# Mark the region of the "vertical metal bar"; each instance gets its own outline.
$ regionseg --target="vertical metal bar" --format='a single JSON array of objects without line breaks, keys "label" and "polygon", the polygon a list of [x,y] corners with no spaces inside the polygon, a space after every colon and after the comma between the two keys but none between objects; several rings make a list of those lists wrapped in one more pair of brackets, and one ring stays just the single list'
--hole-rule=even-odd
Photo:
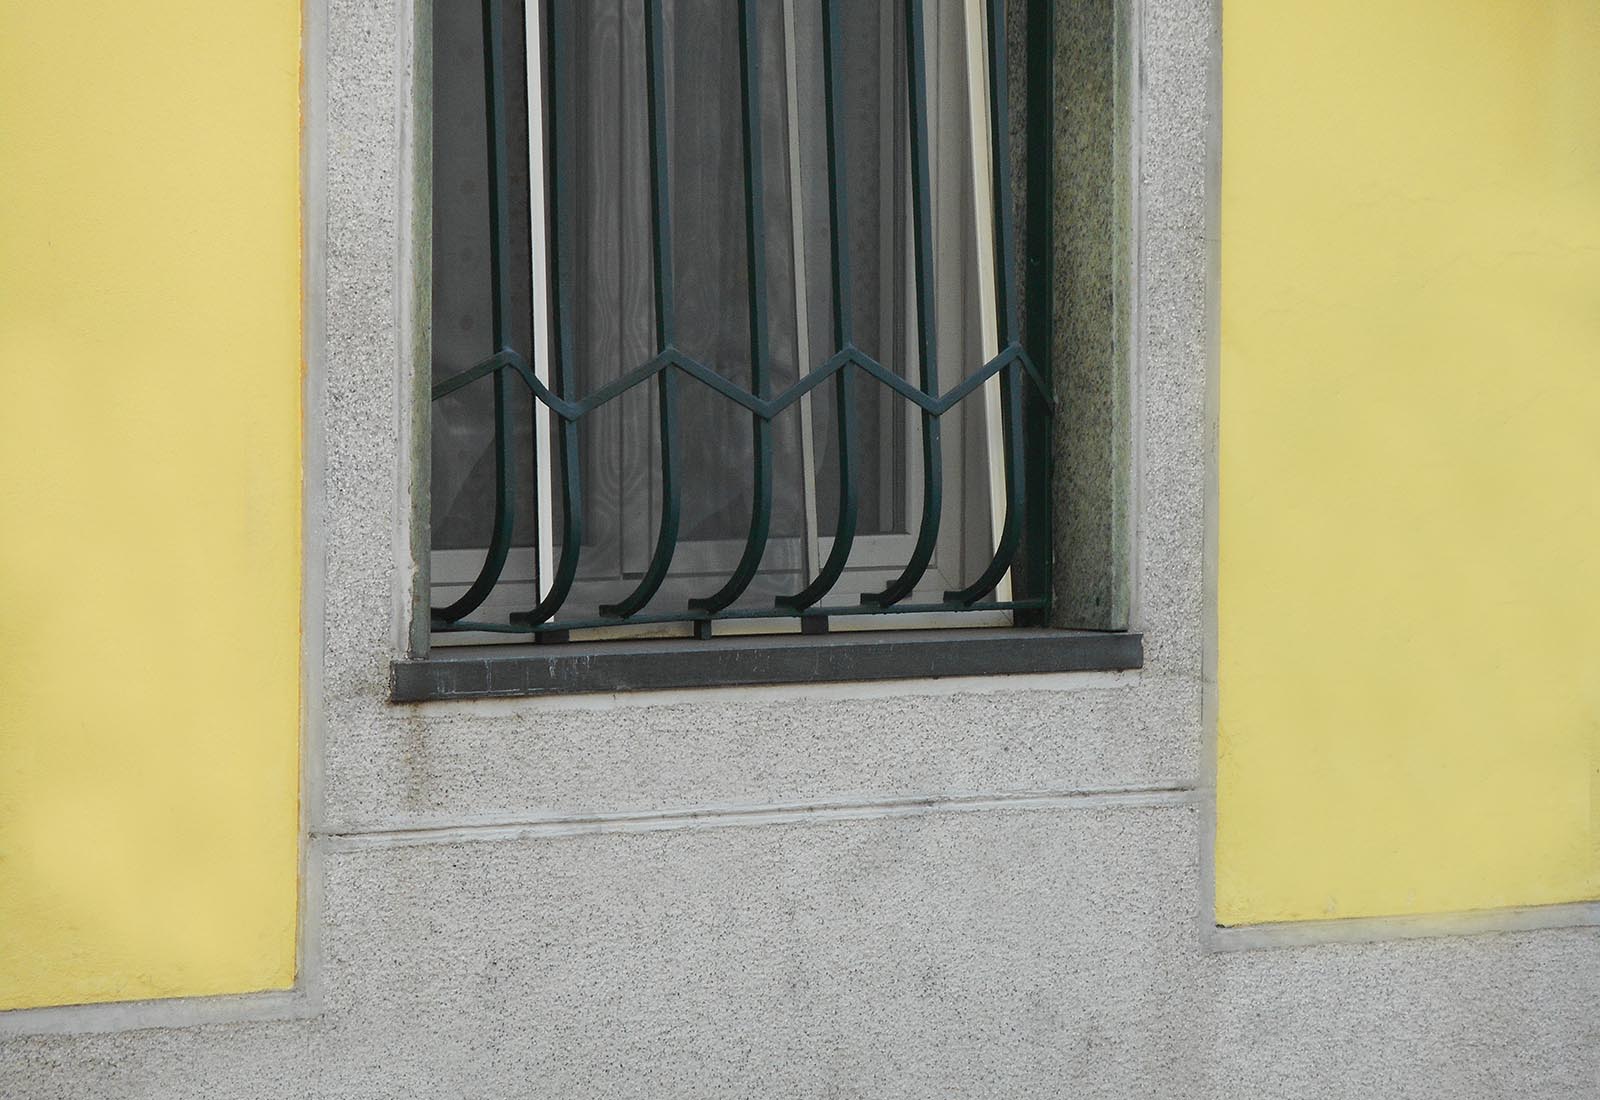
[{"label": "vertical metal bar", "polygon": [[[550,226],[555,231],[549,264],[556,290],[550,303],[556,394],[569,400],[576,396],[572,299],[567,267],[574,254],[571,177],[576,160],[571,126],[564,124],[559,61],[570,49],[567,40],[570,28],[560,14],[563,0],[549,0],[545,59],[548,93],[544,100],[546,132],[552,136],[552,186],[548,196]],[[542,598],[531,611],[512,615],[512,622],[537,624],[550,620],[565,602],[577,573],[582,542],[581,484],[576,422],[563,417],[557,442],[562,478],[563,537],[559,563]],[[538,19],[538,4],[530,4],[529,19]],[[530,63],[530,80],[536,76]]]},{"label": "vertical metal bar", "polygon": [[654,307],[658,352],[667,349],[675,340],[675,304],[669,181],[668,125],[666,95],[666,41],[662,0],[644,0],[646,19],[647,108],[649,115],[649,159],[651,178],[652,254],[654,269]]},{"label": "vertical metal bar", "polygon": [[[852,348],[846,181],[843,148],[843,98],[841,0],[823,0],[826,22],[823,45],[831,255],[831,282],[834,342],[837,350]],[[834,375],[839,441],[839,508],[833,546],[817,576],[800,593],[778,597],[777,605],[800,611],[813,605],[833,587],[845,568],[857,529],[858,501],[854,467],[855,431],[852,387],[858,367],[847,360]]]},{"label": "vertical metal bar", "polygon": [[1000,341],[1002,349],[1015,342],[1020,334],[1020,314],[1018,297],[1015,292],[1014,235],[1010,158],[1008,64],[1005,19],[1005,0],[988,0],[988,33],[989,45],[988,70],[991,129],[991,158],[996,225],[999,229],[995,243],[995,258],[999,316],[1001,324]]},{"label": "vertical metal bar", "polygon": [[[1007,70],[1004,0],[988,0],[988,63],[991,157],[993,180],[994,221],[998,229],[995,242],[996,291],[1001,345],[1008,348],[1015,340],[1019,329],[1018,305],[1014,291],[1013,246],[1013,217],[1010,186]],[[1006,488],[1006,513],[993,558],[980,577],[964,589],[945,593],[948,600],[971,605],[992,591],[1005,578],[1020,542],[1026,495],[1025,465],[1022,444],[1022,367],[1015,359],[1004,368],[1001,380],[1003,407],[1004,468]]]},{"label": "vertical metal bar", "polygon": [[[939,396],[934,301],[934,264],[930,202],[930,155],[926,28],[922,0],[905,0],[904,12],[908,65],[908,109],[910,116],[910,159],[915,255],[915,288],[919,387],[930,396]],[[936,546],[942,513],[942,466],[939,416],[924,409],[920,416],[923,489],[922,512],[917,541],[901,575],[881,592],[861,596],[861,603],[889,606],[911,594],[925,573]]]},{"label": "vertical metal bar", "polygon": [[[1048,372],[1053,341],[1054,141],[1053,97],[1054,93],[1054,6],[1051,0],[1027,0],[1025,20],[1025,85],[1026,115],[1025,254],[1020,257],[1025,274],[1022,297],[1025,326],[1020,339],[1037,366]],[[1024,466],[1028,479],[1025,504],[1028,521],[1014,569],[1016,595],[1024,597],[1051,596],[1052,508],[1049,488],[1052,483],[1048,396],[1027,388],[1023,420]],[[1049,610],[1017,612],[1018,625],[1041,625],[1049,620]]]},{"label": "vertical metal bar", "polygon": [[[658,354],[670,351],[675,337],[667,134],[665,54],[666,47],[662,0],[644,0],[646,16],[647,97],[650,125],[651,202],[653,237],[655,323]],[[677,367],[670,363],[657,373],[662,503],[656,544],[650,561],[637,587],[623,600],[599,608],[603,615],[625,618],[639,612],[657,592],[667,573],[676,548],[681,510],[681,493],[677,469],[676,418]]]},{"label": "vertical metal bar", "polygon": [[[762,161],[760,64],[756,0],[740,0],[740,58],[742,81],[745,231],[747,259],[747,283],[751,365],[751,390],[757,398],[766,399],[769,352],[766,292],[766,267],[763,166]],[[771,422],[758,413],[751,413],[754,452],[752,513],[744,551],[736,568],[722,588],[710,597],[691,599],[689,607],[714,613],[732,604],[744,592],[756,574],[768,540],[772,514],[772,483],[773,451]]]},{"label": "vertical metal bar", "polygon": [[[887,273],[876,279],[878,304],[877,346],[879,358],[887,361],[895,352],[897,339],[904,337],[905,357],[910,362],[915,319],[897,261],[904,258],[906,272],[913,270],[912,236],[903,223],[910,221],[910,173],[904,165],[901,104],[910,98],[903,80],[900,50],[905,37],[897,32],[904,11],[897,14],[895,3],[880,3],[878,23],[877,137],[876,148],[879,185],[875,188],[878,219],[877,252]],[[897,460],[878,462],[876,528],[883,532],[897,530],[901,515],[909,516],[909,477],[902,493]],[[873,423],[880,451],[899,456],[897,432],[906,430],[916,415],[891,395],[877,391],[877,417],[867,411],[862,423]],[[907,511],[899,511],[903,500]]]},{"label": "vertical metal bar", "polygon": [[[505,114],[503,26],[500,0],[482,0],[490,240],[492,341],[496,354],[507,348],[506,325],[510,311],[509,264],[509,188]],[[464,594],[445,608],[432,611],[431,620],[440,623],[456,622],[481,605],[499,581],[510,549],[516,515],[513,491],[512,433],[505,372],[497,369],[493,374],[495,479],[494,526],[481,571]]]}]

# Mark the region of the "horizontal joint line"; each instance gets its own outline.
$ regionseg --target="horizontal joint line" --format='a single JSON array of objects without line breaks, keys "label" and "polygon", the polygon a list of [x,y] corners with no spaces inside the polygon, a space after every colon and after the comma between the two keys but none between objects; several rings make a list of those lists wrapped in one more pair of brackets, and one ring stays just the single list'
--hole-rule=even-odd
[{"label": "horizontal joint line", "polygon": [[800,823],[823,823],[943,813],[1031,809],[1155,808],[1197,804],[1200,795],[1196,782],[1187,782],[1101,788],[919,795],[894,798],[755,805],[710,805],[671,810],[569,815],[544,818],[465,818],[359,825],[314,832],[334,850],[583,835]]}]

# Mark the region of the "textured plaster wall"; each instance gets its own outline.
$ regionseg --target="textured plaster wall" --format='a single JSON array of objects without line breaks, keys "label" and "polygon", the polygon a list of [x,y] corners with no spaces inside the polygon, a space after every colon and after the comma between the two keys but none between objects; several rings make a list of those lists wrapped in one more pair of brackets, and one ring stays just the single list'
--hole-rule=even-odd
[{"label": "textured plaster wall", "polygon": [[405,545],[399,477],[406,370],[398,335],[405,61],[400,7],[371,0],[331,0],[328,200],[326,770],[318,827],[322,1010],[310,1019],[145,1032],[0,1040],[0,1094],[42,1099],[421,1098],[822,1096],[1347,1097],[1590,1097],[1597,1079],[1600,951],[1584,930],[1214,955],[1202,947],[1202,713],[1207,80],[1214,12],[1204,0],[1145,0],[1136,10],[1144,47],[1140,192],[1150,230],[1141,243],[1134,621],[1147,632],[1148,667],[1140,674],[944,687],[881,685],[844,692],[744,690],[697,696],[394,707],[384,702],[388,665],[403,630],[391,611],[408,586],[394,547]]},{"label": "textured plaster wall", "polygon": [[1175,1100],[1592,1097],[1600,1065],[1600,955],[1587,931],[1205,956],[1194,936],[1196,808],[1177,804],[1130,807],[921,812],[918,816],[384,847],[347,842],[327,857],[326,1007],[316,1020],[13,1042],[4,1054],[0,1094],[39,1100],[304,1100],[734,1097],[1101,1097]]}]

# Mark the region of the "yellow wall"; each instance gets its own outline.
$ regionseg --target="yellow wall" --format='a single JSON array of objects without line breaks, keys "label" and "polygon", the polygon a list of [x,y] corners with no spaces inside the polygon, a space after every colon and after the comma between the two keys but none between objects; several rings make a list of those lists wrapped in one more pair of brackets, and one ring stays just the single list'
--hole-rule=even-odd
[{"label": "yellow wall", "polygon": [[1593,0],[1346,0],[1340,3],[1228,0],[1224,7],[1225,62],[1218,649],[1220,755],[1216,903],[1221,924],[1461,910],[1600,897],[1600,289],[1600,5]]},{"label": "yellow wall", "polygon": [[280,988],[293,984],[297,894],[300,546],[299,4],[282,0],[148,0],[144,2],[0,0],[0,600],[0,1008]]}]

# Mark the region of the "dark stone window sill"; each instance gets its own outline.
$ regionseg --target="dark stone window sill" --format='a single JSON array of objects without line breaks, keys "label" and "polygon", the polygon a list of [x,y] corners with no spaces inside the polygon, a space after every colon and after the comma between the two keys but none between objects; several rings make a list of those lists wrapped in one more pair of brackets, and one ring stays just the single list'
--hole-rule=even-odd
[{"label": "dark stone window sill", "polygon": [[1143,667],[1141,634],[1016,628],[835,632],[827,635],[739,636],[706,640],[666,639],[444,649],[422,659],[394,661],[391,698],[395,703],[750,685],[796,684],[1133,669]]}]

